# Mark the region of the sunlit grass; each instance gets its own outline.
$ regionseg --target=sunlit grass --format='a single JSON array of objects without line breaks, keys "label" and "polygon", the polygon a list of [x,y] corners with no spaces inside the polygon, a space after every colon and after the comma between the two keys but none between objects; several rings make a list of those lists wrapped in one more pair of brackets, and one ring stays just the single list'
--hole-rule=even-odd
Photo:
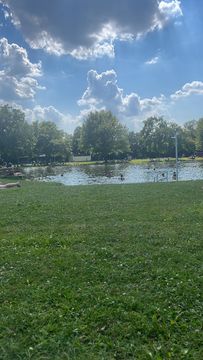
[{"label": "sunlit grass", "polygon": [[195,157],[195,159],[194,159],[191,157],[181,157],[180,160],[187,161],[203,161],[203,157]]},{"label": "sunlit grass", "polygon": [[[145,159],[133,159],[129,161],[131,164],[142,165],[147,164],[154,161],[157,162],[164,162],[164,163],[176,161],[176,159],[171,157],[166,157],[168,158],[163,158]],[[177,159],[180,161],[203,161],[203,157],[195,157],[195,159],[193,159],[190,157],[181,157]]]},{"label": "sunlit grass", "polygon": [[129,161],[132,164],[138,165],[142,165],[143,163],[143,165],[148,164],[151,162],[158,162],[163,163],[171,161],[175,161],[177,159],[173,158],[156,158],[152,159],[146,158],[148,159],[133,159]]},{"label": "sunlit grass", "polygon": [[78,162],[80,161],[74,162],[70,161],[72,162],[66,162],[65,165],[68,166],[72,166],[87,165],[93,165],[98,164],[103,162],[93,161],[86,161]]},{"label": "sunlit grass", "polygon": [[54,183],[50,184],[24,181],[21,188],[0,191],[0,256],[1,302],[0,325],[0,359],[9,359],[157,359],[202,359],[201,348],[201,320],[202,310],[200,280],[201,275],[202,255],[203,181],[155,184],[86,186],[68,187]]}]

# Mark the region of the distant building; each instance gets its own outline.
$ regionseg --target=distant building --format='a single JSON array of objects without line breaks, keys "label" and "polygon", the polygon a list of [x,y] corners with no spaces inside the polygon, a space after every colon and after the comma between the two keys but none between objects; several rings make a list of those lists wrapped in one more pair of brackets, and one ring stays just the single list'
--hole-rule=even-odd
[{"label": "distant building", "polygon": [[86,155],[84,156],[73,156],[72,159],[73,162],[84,162],[91,161],[91,155]]}]

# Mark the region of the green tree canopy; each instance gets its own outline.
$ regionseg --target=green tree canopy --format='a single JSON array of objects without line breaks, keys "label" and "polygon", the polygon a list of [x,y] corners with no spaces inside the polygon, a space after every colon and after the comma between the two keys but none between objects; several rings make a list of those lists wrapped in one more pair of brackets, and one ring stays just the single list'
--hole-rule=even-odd
[{"label": "green tree canopy", "polygon": [[193,120],[185,123],[183,127],[183,135],[184,133],[183,140],[183,151],[186,156],[194,154],[196,149],[196,144],[197,126],[197,121]]},{"label": "green tree canopy", "polygon": [[32,124],[33,131],[34,145],[34,157],[38,157],[45,154],[47,161],[54,161],[56,160],[61,161],[68,160],[70,156],[71,152],[71,137],[67,134],[57,128],[57,127],[54,123],[50,121],[46,121],[40,122],[37,121]]},{"label": "green tree canopy", "polygon": [[188,156],[193,154],[197,151],[203,151],[203,117],[198,121],[193,120],[185,123],[182,127],[175,123],[171,123],[160,117],[151,117],[145,120],[143,128],[140,132],[129,132],[110,111],[97,111],[89,114],[83,124],[75,129],[73,136],[69,135],[63,131],[58,129],[56,125],[50,121],[36,121],[30,124],[25,120],[24,112],[8,105],[2,105],[0,108],[0,158],[1,162],[7,162],[18,163],[24,160],[29,161],[33,159],[39,159],[40,155],[45,155],[46,162],[59,161],[69,161],[72,150],[74,155],[80,155],[91,154],[93,159],[98,160],[119,159],[125,158],[129,154],[137,158],[149,157],[151,158],[175,156],[174,135],[178,131],[178,150],[179,156],[184,155]]},{"label": "green tree canopy", "polygon": [[197,122],[196,137],[196,149],[199,151],[203,151],[203,118],[202,118]]},{"label": "green tree canopy", "polygon": [[179,154],[181,155],[185,153],[190,151],[188,142],[186,138],[186,134],[180,126],[175,123],[171,123],[167,121],[161,117],[151,117],[144,121],[144,125],[143,129],[139,132],[139,145],[141,157],[172,157],[175,155],[174,144],[174,136],[177,131],[178,135],[178,141],[179,147],[178,145]]},{"label": "green tree canopy", "polygon": [[99,111],[89,114],[82,127],[81,140],[81,146],[83,150],[90,154],[97,157],[97,158],[107,160],[111,158],[117,157],[121,157],[127,154],[130,150],[128,137],[128,133],[127,129],[123,126],[111,112],[107,111]]},{"label": "green tree canopy", "polygon": [[134,158],[140,158],[144,157],[144,152],[142,138],[140,133],[138,132],[136,133],[132,131],[130,133],[129,131],[129,136],[130,150],[131,156]]},{"label": "green tree canopy", "polygon": [[79,126],[77,127],[76,127],[73,134],[72,143],[72,150],[74,155],[83,155],[82,146],[82,142],[81,144],[82,138],[82,128],[83,127]]},{"label": "green tree canopy", "polygon": [[4,105],[0,107],[0,155],[2,160],[7,162],[11,162],[18,163],[22,157],[31,155],[32,147],[32,131],[30,125],[26,122],[24,114],[21,110],[13,108],[8,105]]},{"label": "green tree canopy", "polygon": [[167,156],[171,155],[171,151],[172,147],[174,148],[173,142],[172,138],[173,132],[166,121],[166,120],[161,117],[151,117],[144,121],[144,126],[140,133],[142,147],[142,151],[146,157],[156,157]]}]

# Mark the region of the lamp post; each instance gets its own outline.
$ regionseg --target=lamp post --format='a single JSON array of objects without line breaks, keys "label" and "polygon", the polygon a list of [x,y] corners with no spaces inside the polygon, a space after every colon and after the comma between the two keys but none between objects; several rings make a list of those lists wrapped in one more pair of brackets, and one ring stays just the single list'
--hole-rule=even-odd
[{"label": "lamp post", "polygon": [[171,138],[175,139],[175,149],[176,165],[176,181],[178,181],[178,133],[176,132],[174,137]]}]

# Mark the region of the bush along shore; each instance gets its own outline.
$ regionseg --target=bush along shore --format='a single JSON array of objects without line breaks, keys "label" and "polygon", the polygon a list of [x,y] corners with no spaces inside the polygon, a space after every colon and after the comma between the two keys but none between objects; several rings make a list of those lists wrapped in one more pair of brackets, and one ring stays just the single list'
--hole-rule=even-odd
[{"label": "bush along shore", "polygon": [[7,359],[139,359],[196,359],[202,359],[201,346],[201,326],[202,302],[200,286],[202,255],[203,181],[174,183],[103,186],[88,186],[66,187],[62,185],[22,181],[20,188],[7,189],[0,192],[0,278],[1,282],[0,297],[1,301],[0,324],[0,359]]}]

